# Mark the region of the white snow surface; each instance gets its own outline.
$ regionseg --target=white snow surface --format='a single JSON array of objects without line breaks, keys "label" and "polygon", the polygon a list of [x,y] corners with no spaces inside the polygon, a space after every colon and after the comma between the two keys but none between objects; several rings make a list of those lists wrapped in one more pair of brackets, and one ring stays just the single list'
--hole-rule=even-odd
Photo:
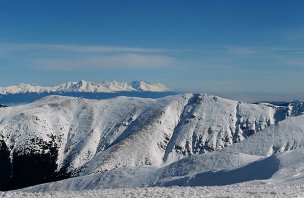
[{"label": "white snow surface", "polygon": [[[43,196],[68,197],[73,196],[78,197],[82,196],[93,197],[97,196],[110,197],[185,197],[304,197],[304,150],[299,148],[275,154],[271,156],[258,156],[243,154],[242,151],[236,153],[230,148],[239,147],[235,144],[223,150],[190,157],[178,161],[170,165],[161,168],[149,167],[116,169],[102,174],[83,176],[35,186],[12,192],[7,193],[6,196],[21,196],[36,197]],[[245,141],[240,143],[245,147],[249,141]],[[250,149],[259,150],[259,144],[254,147]],[[155,186],[148,188],[145,186]]]},{"label": "white snow surface", "polygon": [[139,81],[125,82],[110,81],[98,82],[90,82],[82,80],[78,82],[68,82],[57,86],[49,87],[43,87],[38,85],[32,84],[23,84],[6,87],[0,87],[0,94],[7,94],[30,93],[50,93],[71,92],[79,92],[102,93],[107,93],[127,91],[143,91],[158,92],[171,91],[166,86],[159,83],[153,83],[140,80]]},{"label": "white snow surface", "polygon": [[11,152],[26,153],[32,152],[37,153],[49,152],[36,142],[55,144],[58,149],[58,157],[57,162],[58,170],[64,168],[71,172],[81,168],[80,175],[84,175],[106,171],[121,167],[130,167],[145,165],[160,166],[171,163],[187,156],[218,150],[242,140],[260,130],[278,122],[281,117],[288,118],[288,107],[284,110],[280,107],[248,104],[232,101],[209,95],[182,94],[158,99],[149,99],[120,97],[104,100],[94,100],[57,96],[49,96],[30,104],[0,109],[0,138],[4,141]]},{"label": "white snow surface", "polygon": [[293,184],[275,184],[277,185],[268,184],[262,181],[258,182],[248,182],[225,186],[215,186],[193,187],[154,187],[132,188],[110,189],[89,190],[77,191],[63,191],[41,192],[26,192],[20,191],[0,192],[0,197],[7,198],[17,198],[21,197],[26,198],[30,198],[35,197],[40,198],[79,198],[94,198],[98,197],[107,198],[135,197],[142,198],[150,198],[159,197],[172,198],[199,197],[206,198],[231,197],[235,198],[254,197],[259,197],[263,198],[272,197],[280,197],[285,198],[287,197],[300,198],[304,197],[303,187],[304,188],[303,183]]},{"label": "white snow surface", "polygon": [[64,168],[74,174],[72,178],[39,185],[15,191],[0,193],[1,197],[162,197],[303,197],[304,159],[304,120],[303,109],[293,105],[283,107],[266,104],[249,104],[225,99],[210,95],[182,94],[158,99],[149,99],[120,97],[104,100],[94,100],[57,96],[50,96],[30,104],[0,109],[0,137],[13,152],[47,152],[31,141],[32,139],[50,142],[54,136],[59,153],[57,162],[58,170]]}]

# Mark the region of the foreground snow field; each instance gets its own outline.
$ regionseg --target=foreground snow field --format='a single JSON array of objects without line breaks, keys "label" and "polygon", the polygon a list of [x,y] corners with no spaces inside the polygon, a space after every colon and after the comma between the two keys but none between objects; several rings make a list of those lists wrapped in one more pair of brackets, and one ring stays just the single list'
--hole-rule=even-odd
[{"label": "foreground snow field", "polygon": [[68,191],[40,192],[34,193],[17,191],[2,193],[0,191],[0,197],[11,198],[17,198],[21,197],[28,198],[36,197],[51,198],[59,198],[63,197],[72,198],[92,198],[101,197],[106,198],[137,197],[141,198],[148,197],[152,198],[156,197],[160,197],[164,198],[169,197],[175,198],[194,197],[233,197],[237,198],[252,197],[259,197],[263,198],[272,197],[295,197],[299,198],[304,197],[304,193],[303,191],[304,185],[302,181],[296,184],[275,184],[277,185],[268,184],[262,181],[257,182],[250,182],[232,185],[225,186],[191,187],[171,187],[163,188],[165,187],[134,188],[112,189],[89,190],[79,191]]}]

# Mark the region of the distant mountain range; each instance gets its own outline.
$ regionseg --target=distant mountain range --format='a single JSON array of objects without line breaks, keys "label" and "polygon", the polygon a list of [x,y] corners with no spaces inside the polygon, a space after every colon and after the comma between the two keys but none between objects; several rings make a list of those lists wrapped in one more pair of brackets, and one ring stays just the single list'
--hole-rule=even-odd
[{"label": "distant mountain range", "polygon": [[148,98],[158,98],[171,95],[175,95],[178,93],[171,90],[167,87],[159,83],[154,83],[143,81],[121,82],[114,81],[94,82],[90,82],[82,80],[78,82],[68,82],[57,86],[49,87],[44,87],[36,85],[30,84],[22,84],[15,86],[4,87],[0,87],[0,104],[5,105],[12,106],[20,104],[24,104],[33,102],[47,96],[54,95],[69,96],[74,97],[78,97],[90,99],[106,99],[115,97],[120,96],[135,97]]},{"label": "distant mountain range", "polygon": [[78,82],[68,82],[60,85],[49,87],[45,87],[37,85],[31,84],[23,84],[5,87],[0,87],[0,94],[3,95],[13,94],[28,93],[63,93],[68,92],[81,93],[79,92],[86,93],[104,93],[127,92],[166,92],[171,90],[164,85],[159,83],[153,83],[140,80],[139,81],[125,82],[110,81],[98,82],[90,82],[82,80]]}]

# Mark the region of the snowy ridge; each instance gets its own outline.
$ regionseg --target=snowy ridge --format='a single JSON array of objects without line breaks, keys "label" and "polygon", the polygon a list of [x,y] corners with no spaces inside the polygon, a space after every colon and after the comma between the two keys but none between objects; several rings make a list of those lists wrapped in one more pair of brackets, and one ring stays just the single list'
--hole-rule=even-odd
[{"label": "snowy ridge", "polygon": [[30,93],[45,93],[68,92],[80,92],[101,93],[106,93],[119,92],[126,91],[124,92],[142,91],[159,92],[170,91],[170,89],[163,85],[159,83],[152,83],[144,81],[121,82],[113,81],[106,81],[98,83],[81,80],[82,81],[76,82],[68,82],[57,86],[51,87],[44,87],[32,84],[22,84],[15,86],[4,87],[0,87],[0,94],[6,95],[7,94]]},{"label": "snowy ridge", "polygon": [[[214,171],[221,171],[222,169],[237,170],[242,167],[278,153],[299,149],[303,148],[303,115],[304,109],[302,103],[296,103],[285,106],[277,106],[269,104],[248,104],[205,94],[182,94],[156,99],[151,99],[120,97],[104,100],[92,100],[59,96],[49,96],[30,104],[4,108],[0,108],[0,151],[5,153],[1,169],[8,169],[8,179],[12,176],[24,179],[31,176],[19,171],[18,167],[35,171],[39,173],[38,167],[45,167],[40,173],[43,179],[57,174],[77,177],[45,186],[46,189],[72,188],[79,189],[79,184],[91,189],[93,183],[98,187],[136,187],[144,185],[188,185],[189,175],[205,178],[206,174],[199,174]],[[46,163],[42,160],[41,164],[33,164],[32,157],[45,159]],[[276,158],[271,158],[264,163],[276,163]],[[44,181],[39,177],[33,180],[37,183]],[[241,171],[254,170],[256,166],[250,167]],[[134,175],[140,175],[142,179],[138,180]],[[272,175],[278,170],[270,170]],[[263,177],[255,179],[267,179]]]},{"label": "snowy ridge", "polygon": [[[211,191],[216,189],[224,194],[234,192],[232,196],[236,195],[240,196],[244,193],[243,188],[247,188],[246,192],[262,193],[272,191],[272,193],[263,195],[269,197],[278,196],[289,197],[292,195],[304,195],[303,190],[300,189],[303,183],[304,173],[304,151],[303,146],[304,128],[303,124],[304,116],[300,116],[287,119],[279,124],[279,131],[276,135],[276,126],[267,128],[253,135],[241,143],[235,144],[225,149],[201,155],[194,155],[175,162],[169,165],[162,167],[144,167],[130,168],[126,167],[99,174],[90,175],[73,178],[47,184],[40,185],[24,189],[25,192],[38,192],[61,191],[69,190],[73,191],[96,190],[112,188],[130,188],[146,186],[193,186],[207,186],[202,193],[211,193]],[[264,147],[284,146],[286,142],[293,140],[299,138],[298,147],[289,148],[272,155],[264,151]],[[257,143],[256,140],[262,141],[265,140],[261,145]],[[269,136],[272,136],[272,141],[269,141]],[[296,131],[291,134],[288,133],[293,130]],[[220,187],[216,187],[220,185],[226,185]],[[263,191],[260,191],[262,186]],[[279,190],[284,188],[284,191]]]}]

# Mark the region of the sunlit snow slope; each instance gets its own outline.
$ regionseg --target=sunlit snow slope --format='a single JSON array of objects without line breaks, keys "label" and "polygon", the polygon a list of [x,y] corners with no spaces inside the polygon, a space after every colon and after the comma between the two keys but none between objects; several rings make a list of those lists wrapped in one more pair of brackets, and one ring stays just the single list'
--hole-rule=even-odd
[{"label": "sunlit snow slope", "polygon": [[[216,190],[225,194],[231,192],[237,193],[243,192],[243,188],[247,188],[247,192],[253,195],[259,194],[263,185],[263,192],[273,191],[271,196],[268,193],[267,197],[278,197],[278,193],[283,197],[290,197],[292,193],[301,192],[301,187],[304,181],[304,126],[303,124],[304,118],[303,114],[283,121],[278,124],[265,129],[255,134],[243,141],[220,150],[199,155],[193,155],[177,161],[171,164],[160,167],[136,167],[138,168],[126,167],[117,169],[103,173],[76,177],[59,181],[23,189],[23,191],[32,192],[66,191],[67,190],[77,191],[88,190],[96,190],[104,188],[138,187],[149,186],[155,187],[160,186],[170,187],[175,186],[226,186]],[[205,188],[205,194],[216,188]],[[273,147],[282,148],[273,153]],[[294,145],[288,147],[285,145]]]},{"label": "sunlit snow slope", "polygon": [[[301,144],[290,141],[282,144],[280,139],[274,144],[265,143],[259,151],[252,149],[256,153],[252,153],[249,146],[239,147],[233,146],[221,152],[233,153],[244,150],[244,154],[240,156],[224,154],[218,151],[228,146],[252,137],[252,142],[260,140],[267,141],[270,136],[262,137],[258,136],[258,131],[272,134],[271,129],[280,126],[282,121],[288,118],[301,115],[304,110],[302,103],[296,103],[281,107],[268,104],[249,104],[225,99],[209,95],[184,94],[157,99],[148,99],[121,97],[105,100],[90,100],[78,98],[51,96],[42,99],[30,104],[0,109],[0,136],[1,180],[0,185],[2,189],[11,189],[64,178],[90,175],[92,174],[105,179],[117,182],[119,179],[112,178],[121,176],[122,178],[138,174],[143,178],[134,182],[139,185],[159,185],[170,185],[170,181],[174,183],[174,177],[182,177],[192,172],[186,168],[191,166],[191,159],[196,156],[201,165],[197,167],[196,173],[207,171],[217,167],[214,163],[219,165],[218,169],[231,168],[250,163],[268,155],[282,151],[289,150]],[[218,154],[223,156],[224,162],[212,162]],[[175,168],[170,171],[174,164],[186,162],[179,170]],[[108,182],[112,186],[126,185],[126,182],[115,184]],[[213,163],[203,165],[208,161]],[[209,160],[199,159],[201,157]],[[135,171],[133,167],[138,167]],[[187,169],[184,173],[183,168]]]}]

